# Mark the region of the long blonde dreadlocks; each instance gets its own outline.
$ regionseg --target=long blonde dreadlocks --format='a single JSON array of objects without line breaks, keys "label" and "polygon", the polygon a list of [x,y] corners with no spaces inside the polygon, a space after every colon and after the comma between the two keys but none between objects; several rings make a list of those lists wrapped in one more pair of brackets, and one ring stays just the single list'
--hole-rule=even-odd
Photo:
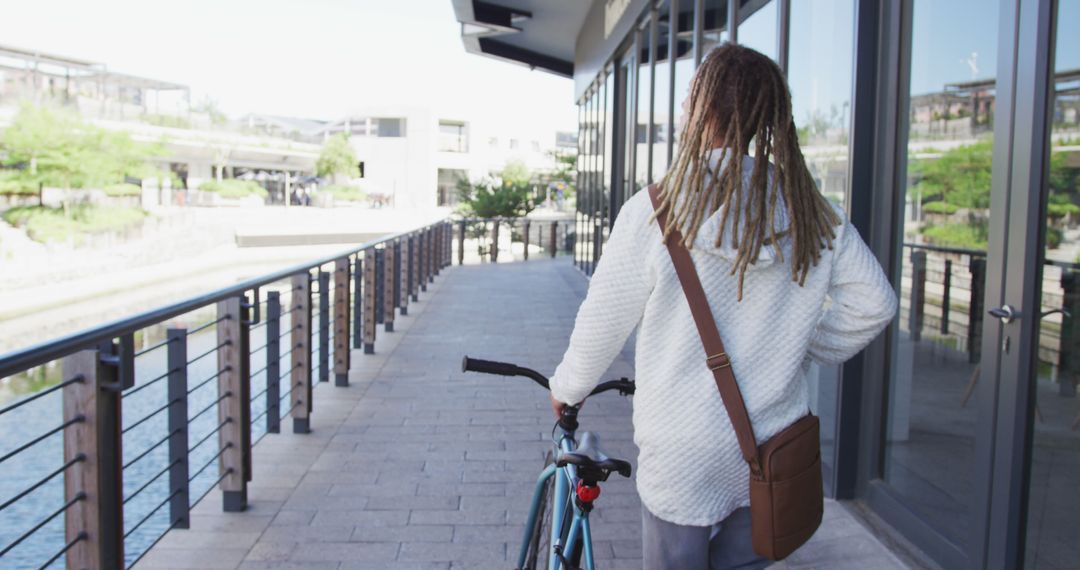
[{"label": "long blonde dreadlocks", "polygon": [[[789,222],[792,245],[791,275],[802,287],[810,268],[818,263],[823,249],[832,247],[836,227],[842,221],[815,186],[800,149],[791,111],[790,95],[782,72],[771,59],[751,49],[727,42],[710,53],[695,74],[689,97],[689,108],[673,163],[660,182],[660,206],[656,214],[667,214],[669,218],[665,240],[678,228],[685,246],[690,248],[704,219],[726,203],[715,245],[721,247],[723,239],[731,239],[738,253],[731,274],[738,274],[738,300],[742,300],[744,276],[748,266],[756,261],[763,245],[774,244],[785,231],[778,231],[773,222],[781,193]],[[748,151],[753,141],[755,158],[746,199],[748,203],[743,205],[743,163],[737,155]],[[728,148],[728,160],[720,173],[712,172],[708,160],[709,151],[720,144]],[[774,183],[770,188],[768,170],[770,158],[774,158]],[[733,217],[730,237],[725,236],[729,217]],[[783,253],[777,245],[777,255],[783,263]]]}]

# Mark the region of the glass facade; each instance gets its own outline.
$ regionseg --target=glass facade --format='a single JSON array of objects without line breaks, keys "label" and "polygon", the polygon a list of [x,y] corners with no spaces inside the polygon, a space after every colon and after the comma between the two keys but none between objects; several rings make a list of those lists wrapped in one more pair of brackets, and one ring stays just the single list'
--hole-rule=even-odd
[{"label": "glass facade", "polygon": [[854,0],[741,0],[736,29],[730,30],[725,0],[667,0],[648,3],[613,50],[581,97],[577,265],[591,274],[622,200],[662,176],[678,143],[677,123],[696,65],[730,36],[776,60],[788,76],[795,125],[808,168],[822,194],[844,211],[882,263],[902,302],[892,326],[861,355],[843,366],[812,366],[806,378],[812,411],[819,416],[826,491],[838,498],[858,500],[917,546],[928,559],[946,568],[1072,568],[1080,558],[1080,497],[1072,482],[1080,480],[1080,125],[1080,39],[1067,24],[1080,21],[1080,0],[900,0],[891,3]]}]

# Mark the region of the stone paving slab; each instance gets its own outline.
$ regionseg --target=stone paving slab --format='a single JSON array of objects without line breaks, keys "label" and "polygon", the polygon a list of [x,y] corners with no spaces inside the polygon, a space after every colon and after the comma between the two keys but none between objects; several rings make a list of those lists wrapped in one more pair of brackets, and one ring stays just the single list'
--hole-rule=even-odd
[{"label": "stone paving slab", "polygon": [[[396,333],[379,332],[374,356],[354,352],[349,388],[320,385],[315,389],[311,434],[281,433],[264,438],[254,449],[254,479],[249,489],[250,509],[244,513],[221,513],[221,495],[213,491],[193,512],[191,530],[172,530],[139,562],[138,568],[226,568],[291,570],[511,568],[515,562],[533,484],[548,448],[553,423],[546,393],[528,380],[460,373],[462,355],[513,362],[550,374],[560,359],[588,283],[565,259],[522,263],[447,268],[395,324]],[[822,530],[804,548],[773,568],[905,568],[846,508],[829,501]],[[599,568],[641,568],[640,505],[632,481],[615,477],[608,482],[594,512],[594,542]],[[599,433],[609,454],[635,460],[629,398],[606,394],[590,401],[581,413],[582,428]],[[632,376],[632,351],[628,348],[614,362],[607,377]]]}]

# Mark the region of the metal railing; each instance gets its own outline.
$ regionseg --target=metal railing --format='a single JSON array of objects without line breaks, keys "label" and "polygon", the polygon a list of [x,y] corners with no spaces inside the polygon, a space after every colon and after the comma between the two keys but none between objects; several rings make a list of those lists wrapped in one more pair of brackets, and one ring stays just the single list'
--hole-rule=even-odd
[{"label": "metal railing", "polygon": [[[560,252],[572,254],[575,240],[574,219],[547,220],[524,218],[501,218],[463,218],[454,221],[454,252],[459,265],[465,263],[467,256],[475,255],[479,261],[498,262],[500,253],[513,255],[515,259],[528,260],[531,254],[538,254],[553,258]],[[515,252],[514,243],[519,243],[521,247],[520,253]]]},{"label": "metal railing", "polygon": [[[982,324],[986,313],[985,300],[986,251],[909,243],[905,243],[901,306],[901,323],[914,341],[931,340],[967,353],[969,362],[977,363],[980,357]],[[1080,264],[1046,259],[1044,266],[1044,275],[1042,301],[1044,317],[1040,322],[1039,359],[1060,370],[1080,372],[1080,337],[1074,324],[1080,313]]]},{"label": "metal railing", "polygon": [[[190,527],[190,509],[215,488],[221,489],[224,511],[246,510],[248,483],[253,479],[252,447],[262,436],[280,432],[282,420],[291,417],[293,433],[309,432],[314,383],[328,382],[332,371],[337,386],[347,386],[352,348],[374,353],[377,321],[392,332],[395,313],[407,314],[407,306],[451,260],[452,224],[443,220],[416,230],[388,236],[326,258],[293,267],[2,356],[0,360],[0,379],[59,362],[63,377],[58,383],[0,409],[0,418],[29,414],[57,393],[62,400],[62,417],[52,426],[1,452],[0,462],[28,460],[30,455],[62,438],[62,461],[27,480],[26,486],[10,497],[0,497],[0,515],[24,507],[28,498],[49,489],[63,498],[47,509],[39,496],[28,520],[10,537],[0,536],[0,566],[47,567],[66,557],[68,567],[119,568],[133,564],[170,529]],[[175,319],[203,314],[205,322],[189,329]],[[54,536],[21,553],[46,527]],[[161,326],[167,327],[162,340],[146,341]],[[137,335],[147,345],[136,350]]]}]

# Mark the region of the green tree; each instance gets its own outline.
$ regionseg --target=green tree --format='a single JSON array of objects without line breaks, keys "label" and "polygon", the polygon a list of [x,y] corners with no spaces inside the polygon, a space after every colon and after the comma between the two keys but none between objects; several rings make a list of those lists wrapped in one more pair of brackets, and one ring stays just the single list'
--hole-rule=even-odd
[{"label": "green tree", "polygon": [[921,193],[923,201],[941,200],[959,208],[989,209],[992,165],[992,141],[987,140],[951,149],[934,159],[917,159],[912,162],[911,170],[920,179],[913,189]]},{"label": "green tree", "polygon": [[482,218],[511,217],[523,217],[533,210],[535,205],[532,199],[532,191],[529,184],[505,179],[500,183],[490,179],[478,181],[474,183],[462,178],[457,185],[460,212],[467,216]]},{"label": "green tree", "polygon": [[504,183],[508,183],[514,185],[528,185],[532,178],[531,174],[523,161],[517,160],[509,160],[505,165],[503,169],[499,174]]},{"label": "green tree", "polygon": [[321,177],[328,177],[339,175],[354,178],[359,175],[358,161],[354,151],[349,143],[348,138],[343,132],[326,139],[323,145],[316,163],[316,174]]}]

